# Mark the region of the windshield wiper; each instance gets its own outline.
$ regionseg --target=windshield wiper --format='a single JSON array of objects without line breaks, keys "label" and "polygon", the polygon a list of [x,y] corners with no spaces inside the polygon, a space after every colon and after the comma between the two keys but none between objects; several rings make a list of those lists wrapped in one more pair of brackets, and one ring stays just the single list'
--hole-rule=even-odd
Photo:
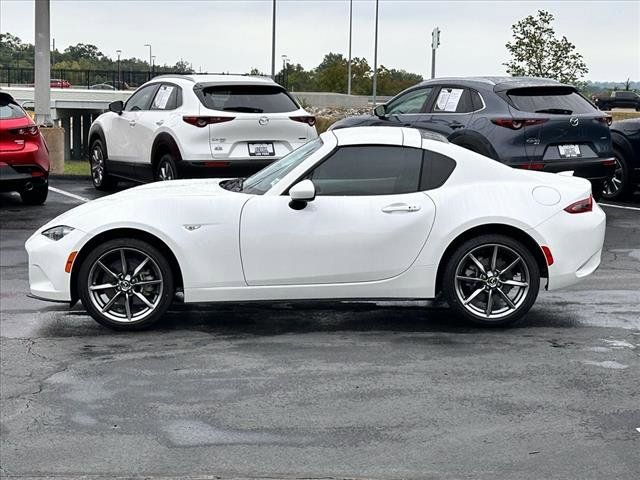
[{"label": "windshield wiper", "polygon": [[545,109],[537,110],[533,113],[541,113],[560,114],[570,115],[574,112],[572,110],[564,109],[552,108],[549,108]]},{"label": "windshield wiper", "polygon": [[223,111],[234,111],[238,112],[255,113],[263,113],[264,110],[259,108],[251,107],[240,106],[237,106],[233,107],[227,107],[223,108]]}]

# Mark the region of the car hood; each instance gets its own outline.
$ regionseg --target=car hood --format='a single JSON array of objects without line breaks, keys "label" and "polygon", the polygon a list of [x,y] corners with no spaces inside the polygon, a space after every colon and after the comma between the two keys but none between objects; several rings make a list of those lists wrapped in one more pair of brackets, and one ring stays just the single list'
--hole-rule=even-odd
[{"label": "car hood", "polygon": [[54,226],[67,225],[76,228],[81,227],[89,219],[95,220],[103,209],[115,209],[130,210],[133,206],[132,202],[146,202],[153,201],[161,209],[164,202],[172,202],[174,198],[179,198],[204,196],[209,197],[231,195],[247,195],[221,188],[220,183],[229,179],[193,179],[191,180],[177,180],[151,183],[135,187],[87,202],[72,209],[60,215],[41,227],[38,232]]}]

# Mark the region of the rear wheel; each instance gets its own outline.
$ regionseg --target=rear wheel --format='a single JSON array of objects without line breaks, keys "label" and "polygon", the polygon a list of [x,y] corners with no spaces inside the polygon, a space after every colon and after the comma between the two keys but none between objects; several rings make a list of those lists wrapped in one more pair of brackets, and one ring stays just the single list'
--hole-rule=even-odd
[{"label": "rear wheel", "polygon": [[93,141],[91,145],[91,151],[90,162],[92,182],[95,188],[102,191],[107,191],[113,189],[117,184],[117,180],[108,174],[106,166],[107,156],[106,150],[101,139],[98,138]]},{"label": "rear wheel", "polygon": [[164,255],[149,243],[137,239],[123,238],[108,241],[100,245],[86,257],[80,267],[77,285],[80,299],[90,315],[99,323],[110,328],[120,330],[140,330],[149,327],[158,322],[172,302],[174,291],[173,274],[170,265]]},{"label": "rear wheel", "polygon": [[627,161],[618,149],[614,149],[614,155],[616,163],[615,170],[613,176],[607,179],[603,183],[600,197],[602,198],[610,200],[622,199],[628,194],[631,186],[629,167]]},{"label": "rear wheel", "polygon": [[154,177],[156,181],[160,181],[173,180],[178,178],[178,174],[175,160],[171,153],[164,153],[160,158],[156,167]]},{"label": "rear wheel", "polygon": [[540,282],[540,272],[537,262],[527,247],[515,239],[502,235],[483,235],[467,241],[457,248],[448,261],[443,279],[443,288],[450,304],[462,317],[474,323],[485,326],[504,326],[513,324],[522,318],[529,310],[537,298]]},{"label": "rear wheel", "polygon": [[21,198],[23,202],[28,205],[41,205],[45,202],[48,195],[48,182],[43,184],[34,186],[28,190],[24,190],[20,192]]}]

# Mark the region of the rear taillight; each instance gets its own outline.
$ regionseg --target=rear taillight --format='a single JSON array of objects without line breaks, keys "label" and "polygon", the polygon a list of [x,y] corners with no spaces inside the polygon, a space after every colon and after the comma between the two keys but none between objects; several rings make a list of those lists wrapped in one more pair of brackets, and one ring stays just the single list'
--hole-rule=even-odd
[{"label": "rear taillight", "polygon": [[518,130],[525,126],[530,126],[539,125],[544,123],[549,120],[544,118],[536,119],[525,119],[503,118],[499,118],[497,119],[491,119],[492,123],[496,124],[496,125],[514,130]]},{"label": "rear taillight", "polygon": [[234,120],[235,117],[209,116],[183,116],[183,121],[192,125],[202,128],[210,124],[222,123]]},{"label": "rear taillight", "polygon": [[32,126],[28,126],[10,130],[11,133],[15,135],[22,136],[29,136],[33,137],[38,135],[39,131],[38,127],[35,125],[30,125]]},{"label": "rear taillight", "polygon": [[310,126],[314,126],[316,122],[316,120],[314,116],[293,116],[288,118],[292,119],[291,120],[303,123],[307,123]]},{"label": "rear taillight", "polygon": [[531,170],[543,170],[545,165],[542,163],[531,163],[527,164],[515,165],[517,168]]},{"label": "rear taillight", "polygon": [[591,212],[593,207],[593,197],[590,195],[588,198],[578,201],[566,207],[564,210],[569,213],[573,214]]},{"label": "rear taillight", "polygon": [[607,126],[611,126],[612,122],[612,116],[607,115],[607,116],[600,117],[596,117],[595,121],[606,124]]}]

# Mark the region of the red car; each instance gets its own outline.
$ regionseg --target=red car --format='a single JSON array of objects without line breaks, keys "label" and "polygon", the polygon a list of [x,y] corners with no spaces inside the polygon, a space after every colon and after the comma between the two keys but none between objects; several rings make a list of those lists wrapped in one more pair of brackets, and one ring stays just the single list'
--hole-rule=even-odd
[{"label": "red car", "polygon": [[9,94],[0,91],[0,191],[5,192],[15,191],[19,192],[24,203],[31,205],[39,205],[44,203],[48,194],[48,179],[50,168],[48,148],[40,132],[38,127],[22,108],[15,101]]},{"label": "red car", "polygon": [[53,88],[70,88],[71,84],[66,80],[62,79],[51,79],[50,82],[50,87]]}]

